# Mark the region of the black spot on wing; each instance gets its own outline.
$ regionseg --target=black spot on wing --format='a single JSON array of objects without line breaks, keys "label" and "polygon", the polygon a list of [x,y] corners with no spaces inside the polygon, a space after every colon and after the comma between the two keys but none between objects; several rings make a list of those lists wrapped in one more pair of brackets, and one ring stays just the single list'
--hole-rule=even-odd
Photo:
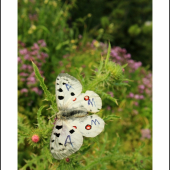
[{"label": "black spot on wing", "polygon": [[92,115],[91,118],[93,117]]},{"label": "black spot on wing", "polygon": [[71,134],[75,132],[73,129],[69,131]]},{"label": "black spot on wing", "polygon": [[57,125],[56,128],[57,129],[59,130],[60,129],[64,126],[60,125],[62,126]]},{"label": "black spot on wing", "polygon": [[64,96],[58,96],[59,101],[60,100],[63,100],[64,98]]},{"label": "black spot on wing", "polygon": [[51,147],[51,151],[52,150],[55,148]]},{"label": "black spot on wing", "polygon": [[64,86],[66,83],[63,83]]},{"label": "black spot on wing", "polygon": [[59,137],[60,135],[60,133],[55,133],[53,134],[57,136],[55,137]]},{"label": "black spot on wing", "polygon": [[59,145],[64,145],[61,143],[59,143]]},{"label": "black spot on wing", "polygon": [[50,141],[53,142],[54,142],[54,140]]},{"label": "black spot on wing", "polygon": [[74,96],[76,94],[72,92],[71,91],[71,96]]},{"label": "black spot on wing", "polygon": [[59,85],[59,83],[56,84]]},{"label": "black spot on wing", "polygon": [[57,90],[60,92],[64,92],[63,91],[61,88]]}]

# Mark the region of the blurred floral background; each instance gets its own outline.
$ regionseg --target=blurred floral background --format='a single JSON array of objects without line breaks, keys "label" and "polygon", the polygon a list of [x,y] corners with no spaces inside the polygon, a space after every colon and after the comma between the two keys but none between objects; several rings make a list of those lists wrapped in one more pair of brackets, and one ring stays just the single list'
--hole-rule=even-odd
[{"label": "blurred floral background", "polygon": [[[18,121],[19,128],[18,145],[18,169],[56,169],[60,163],[53,160],[48,162],[47,160],[42,161],[43,157],[42,151],[43,143],[32,139],[37,125],[37,111],[44,103],[45,95],[36,78],[31,60],[36,64],[41,74],[45,79],[45,83],[51,93],[55,95],[55,80],[58,74],[65,72],[75,76],[80,73],[82,77],[90,77],[94,75],[93,70],[95,70],[102,57],[106,57],[109,41],[111,45],[110,61],[121,66],[128,64],[122,70],[122,74],[128,79],[125,83],[129,85],[115,86],[104,87],[104,91],[110,96],[117,99],[119,105],[108,99],[102,100],[103,105],[102,109],[105,115],[117,115],[122,119],[115,119],[106,123],[105,130],[95,139],[100,141],[82,155],[82,160],[78,163],[85,166],[92,160],[96,161],[98,157],[103,157],[99,154],[101,149],[103,149],[103,154],[107,155],[107,151],[111,150],[116,145],[117,137],[120,137],[119,148],[115,152],[126,155],[126,159],[122,157],[115,159],[110,157],[108,160],[99,161],[94,165],[87,169],[140,170],[152,170],[152,0],[132,0],[128,1],[108,0],[83,0],[79,1],[75,0],[18,0]],[[67,160],[62,164],[71,168],[73,164],[77,164],[77,162]],[[51,111],[43,109],[42,114],[47,121]],[[25,132],[27,128],[31,129],[29,135]],[[40,157],[39,161],[30,161]],[[45,140],[50,141],[50,136]]]}]

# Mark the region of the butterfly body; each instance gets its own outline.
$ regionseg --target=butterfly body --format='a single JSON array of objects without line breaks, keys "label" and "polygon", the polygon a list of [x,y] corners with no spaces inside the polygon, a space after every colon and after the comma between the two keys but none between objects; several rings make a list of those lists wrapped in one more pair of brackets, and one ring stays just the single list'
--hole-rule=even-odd
[{"label": "butterfly body", "polygon": [[85,93],[81,93],[82,89],[82,86],[79,81],[75,78],[66,73],[62,73],[57,76],[56,82],[56,98],[59,111],[57,114],[57,119],[54,126],[50,141],[50,149],[52,154],[54,158],[60,160],[64,158],[69,156],[79,150],[83,143],[83,136],[88,137],[94,137],[103,131],[105,123],[97,114],[89,115],[88,116],[88,112],[96,113],[100,110],[102,106],[102,102],[100,97],[96,93],[92,91],[86,91]]}]

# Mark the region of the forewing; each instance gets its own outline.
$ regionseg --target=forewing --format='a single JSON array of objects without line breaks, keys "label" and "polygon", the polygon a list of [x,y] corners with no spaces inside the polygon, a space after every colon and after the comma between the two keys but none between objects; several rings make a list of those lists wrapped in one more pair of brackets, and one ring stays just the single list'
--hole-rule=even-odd
[{"label": "forewing", "polygon": [[102,107],[102,101],[98,94],[94,93],[96,92],[90,91],[86,91],[86,92],[81,94],[75,99],[69,102],[68,107],[66,108],[70,109],[75,108],[75,109],[79,107],[82,107],[86,108],[87,111],[94,113],[98,112]]},{"label": "forewing", "polygon": [[103,131],[105,123],[99,116],[94,114],[95,115],[91,115],[80,118],[75,118],[72,120],[70,120],[68,121],[71,126],[76,128],[83,136],[88,137],[94,137],[101,133]]},{"label": "forewing", "polygon": [[75,78],[66,73],[60,73],[57,78],[56,81],[56,99],[59,110],[61,110],[67,107],[67,103],[69,103],[69,101],[75,100],[73,99],[78,97],[77,96],[81,93],[82,89],[82,86],[80,82]]},{"label": "forewing", "polygon": [[83,137],[81,133],[76,129],[68,124],[68,122],[63,120],[57,120],[56,122],[51,136],[50,147],[51,152],[54,158],[60,160],[69,156],[79,150],[83,142]]}]

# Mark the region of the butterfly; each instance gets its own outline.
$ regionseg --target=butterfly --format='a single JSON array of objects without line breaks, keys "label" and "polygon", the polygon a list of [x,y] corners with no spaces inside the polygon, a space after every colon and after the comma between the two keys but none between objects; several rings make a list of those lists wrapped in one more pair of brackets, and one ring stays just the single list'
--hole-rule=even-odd
[{"label": "butterfly", "polygon": [[95,114],[91,115],[86,114],[89,112],[96,113],[101,109],[102,105],[102,101],[98,94],[92,91],[86,91],[85,93],[81,93],[82,89],[81,83],[75,78],[66,73],[61,73],[57,76],[56,83],[56,99],[59,111],[57,114],[57,119],[54,126],[51,137],[50,142],[50,150],[52,155],[55,159],[60,160],[69,156],[79,150],[83,143],[83,136],[88,137],[95,137],[103,131],[105,123],[99,116]]}]

